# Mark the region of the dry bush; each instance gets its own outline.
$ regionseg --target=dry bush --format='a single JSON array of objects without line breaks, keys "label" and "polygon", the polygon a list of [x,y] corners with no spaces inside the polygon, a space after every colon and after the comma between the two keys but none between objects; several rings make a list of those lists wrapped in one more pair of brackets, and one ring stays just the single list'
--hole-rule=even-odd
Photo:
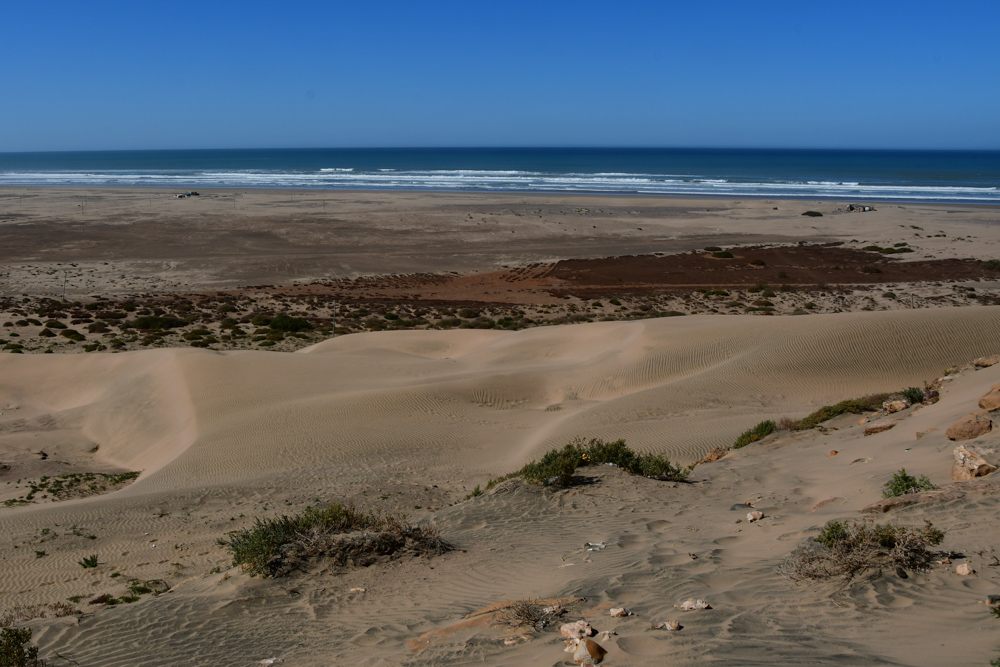
[{"label": "dry bush", "polygon": [[791,555],[781,567],[781,573],[793,581],[841,579],[841,586],[848,586],[855,578],[870,572],[869,578],[877,578],[885,568],[897,568],[925,570],[935,555],[927,547],[940,545],[945,533],[937,529],[928,521],[920,529],[892,524],[877,525],[871,518],[853,522],[831,521],[812,542],[816,543]]},{"label": "dry bush", "polygon": [[534,629],[538,629],[545,619],[538,609],[538,605],[529,601],[517,601],[511,606],[498,613],[495,618],[498,623],[507,625],[514,628],[530,627]]},{"label": "dry bush", "polygon": [[72,606],[63,602],[57,602],[44,605],[16,605],[5,610],[0,616],[0,627],[12,627],[20,625],[34,619],[45,618],[57,618],[73,615],[77,610]]}]

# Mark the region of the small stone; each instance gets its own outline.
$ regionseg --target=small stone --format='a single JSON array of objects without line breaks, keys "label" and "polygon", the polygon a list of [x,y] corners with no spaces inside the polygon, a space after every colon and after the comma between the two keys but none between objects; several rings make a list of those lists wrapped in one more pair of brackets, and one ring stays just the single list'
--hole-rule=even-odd
[{"label": "small stone", "polygon": [[362,587],[355,587],[350,589],[351,594],[352,593],[362,593],[366,592],[366,589]]},{"label": "small stone", "polygon": [[964,417],[949,427],[946,433],[948,439],[955,441],[969,440],[980,436],[992,430],[992,422],[988,412],[984,410],[983,411],[972,413]]},{"label": "small stone", "polygon": [[617,635],[617,632],[610,630],[605,630],[600,633],[600,638],[605,641],[610,641],[611,637]]},{"label": "small stone", "polygon": [[956,571],[957,575],[967,576],[975,574],[975,570],[968,563],[964,563],[957,566]]},{"label": "small stone", "polygon": [[866,436],[877,434],[894,428],[897,423],[895,420],[886,419],[873,423],[864,429],[863,435]]},{"label": "small stone", "polygon": [[1000,384],[993,386],[987,394],[980,398],[978,403],[979,407],[985,410],[990,411],[1000,410]]},{"label": "small stone", "polygon": [[907,579],[908,575],[905,570],[901,567],[897,565],[895,568],[895,572],[899,578],[903,579]]},{"label": "small stone", "polygon": [[865,418],[861,418],[858,422],[859,425],[863,425],[867,423],[869,419]]},{"label": "small stone", "polygon": [[542,609],[542,613],[548,615],[557,615],[561,613],[563,609],[561,605],[556,604],[554,605],[545,607]]},{"label": "small stone", "polygon": [[578,664],[599,664],[607,653],[605,649],[596,642],[590,639],[581,639],[578,643],[573,655],[574,661]]},{"label": "small stone", "polygon": [[859,458],[854,460],[849,464],[852,466],[856,464],[860,464],[869,462],[869,461],[873,460],[874,457],[865,457],[863,458]]},{"label": "small stone", "polygon": [[831,450],[828,455],[828,457],[833,457],[839,454],[839,451],[837,450]]},{"label": "small stone", "polygon": [[938,560],[938,564],[947,565],[947,564],[951,564],[951,562],[950,558],[946,557],[945,558],[939,561]]},{"label": "small stone", "polygon": [[616,618],[620,617],[624,617],[632,615],[632,613],[629,609],[622,607],[618,608],[610,608],[610,616]]},{"label": "small stone", "polygon": [[682,627],[678,621],[674,620],[669,620],[662,622],[656,623],[652,625],[652,629],[664,629],[670,631],[676,631],[681,629]]},{"label": "small stone", "polygon": [[710,609],[712,608],[705,600],[691,598],[681,603],[678,608],[685,611]]},{"label": "small stone", "polygon": [[962,444],[956,447],[953,452],[955,460],[952,467],[951,476],[953,480],[969,480],[989,474],[998,469],[986,461],[974,446]]},{"label": "small stone", "polygon": [[560,632],[562,636],[575,638],[590,637],[597,633],[590,624],[582,619],[571,623],[563,624],[560,628]]},{"label": "small stone", "polygon": [[759,520],[764,517],[763,513],[759,511],[752,511],[747,514],[747,521],[751,523]]}]

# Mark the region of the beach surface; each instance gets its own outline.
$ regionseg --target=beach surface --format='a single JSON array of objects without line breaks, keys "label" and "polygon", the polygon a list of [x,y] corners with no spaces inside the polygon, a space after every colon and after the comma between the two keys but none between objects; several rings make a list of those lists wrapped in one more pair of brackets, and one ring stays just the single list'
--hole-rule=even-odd
[{"label": "beach surface", "polygon": [[[46,323],[18,325],[41,303],[64,304],[63,320],[87,339],[0,357],[0,613],[31,628],[42,657],[93,665],[400,664],[574,664],[558,628],[581,618],[594,625],[606,665],[729,664],[986,665],[1000,650],[987,596],[999,593],[1000,484],[991,475],[957,483],[951,478],[956,445],[973,445],[996,466],[1000,429],[955,443],[946,432],[1000,382],[1000,306],[990,300],[997,280],[981,262],[998,257],[1000,211],[984,207],[881,205],[872,213],[837,212],[843,203],[455,194],[214,191],[178,201],[162,191],[45,189],[0,192],[0,265],[5,273],[6,340],[35,340]],[[441,553],[385,553],[363,565],[314,553],[280,576],[250,576],[224,545],[230,532],[335,503],[406,518],[415,527],[434,530],[452,547]],[[828,522],[866,519],[920,528],[928,521],[946,532],[927,567],[868,572],[851,582],[792,580],[788,566]],[[579,467],[571,484],[489,483],[578,438],[624,441],[637,452],[693,467],[686,481],[659,481],[604,464]],[[741,449],[729,449],[741,434],[763,421],[798,420],[824,406],[877,393],[889,396],[913,386],[938,393],[888,414],[880,407],[837,416],[812,429],[779,429]],[[212,331],[203,335],[140,336],[114,353],[107,347],[144,308]],[[867,511],[900,468],[945,490],[885,513]],[[740,267],[761,256],[773,296],[755,290],[750,268],[703,280],[715,259],[705,246],[731,249]],[[331,322],[343,302],[398,304],[382,314],[378,330]],[[515,601],[562,607],[543,627],[517,625],[506,612]],[[551,313],[556,302],[561,319],[504,329],[490,308]],[[300,338],[275,328],[273,317],[285,313],[314,323]],[[400,331],[388,315],[420,306],[425,322]],[[113,329],[106,335],[72,323],[74,309]],[[245,316],[246,339],[235,339],[221,318]],[[529,271],[523,291],[488,295]],[[899,244],[915,252],[886,255],[860,248]],[[439,326],[447,308],[469,326]],[[689,598],[706,600],[711,609],[678,609]],[[681,630],[653,629],[674,619]]]}]

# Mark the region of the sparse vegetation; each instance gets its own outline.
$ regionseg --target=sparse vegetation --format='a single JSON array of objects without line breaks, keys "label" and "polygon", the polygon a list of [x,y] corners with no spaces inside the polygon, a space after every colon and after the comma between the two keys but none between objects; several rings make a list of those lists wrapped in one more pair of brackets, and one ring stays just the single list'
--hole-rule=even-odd
[{"label": "sparse vegetation", "polygon": [[8,628],[0,628],[0,667],[37,667],[46,664],[45,661],[39,660],[37,647],[26,646],[33,634],[30,628]]},{"label": "sparse vegetation", "polygon": [[713,258],[725,259],[729,259],[735,257],[730,251],[721,251],[713,252],[712,255]]},{"label": "sparse vegetation", "polygon": [[771,420],[766,420],[760,422],[740,435],[733,444],[733,449],[738,449],[760,440],[774,432],[776,428],[776,423]]},{"label": "sparse vegetation", "polygon": [[82,558],[78,563],[82,567],[86,569],[92,568],[96,568],[98,565],[98,556],[95,554]]},{"label": "sparse vegetation", "polygon": [[870,518],[857,521],[833,521],[827,524],[813,541],[817,546],[801,550],[790,557],[782,567],[783,573],[794,581],[807,580],[824,580],[840,578],[843,586],[850,584],[855,578],[872,571],[872,578],[879,576],[884,568],[927,569],[934,555],[927,547],[940,545],[946,533],[937,529],[928,521],[920,529],[892,524],[877,525]]},{"label": "sparse vegetation", "polygon": [[782,419],[782,427],[791,430],[805,430],[813,428],[837,416],[844,414],[858,414],[880,410],[883,403],[891,394],[879,393],[859,398],[846,400],[830,406],[825,406],[799,420]]},{"label": "sparse vegetation", "polygon": [[623,439],[611,442],[595,439],[588,441],[577,439],[561,448],[549,450],[540,460],[530,462],[518,471],[490,481],[487,486],[487,490],[505,480],[518,477],[530,483],[555,486],[566,486],[570,484],[576,469],[582,466],[606,464],[614,465],[631,474],[647,477],[663,481],[685,481],[690,470],[672,464],[665,456],[654,454],[639,454],[630,449]]},{"label": "sparse vegetation", "polygon": [[926,394],[923,389],[915,387],[910,387],[900,392],[905,399],[912,405],[918,404],[924,401]]},{"label": "sparse vegetation", "polygon": [[801,215],[811,217],[823,217],[823,213],[816,211],[810,210],[802,213]]},{"label": "sparse vegetation", "polygon": [[1000,271],[1000,260],[994,259],[989,260],[985,260],[981,262],[984,268],[991,270],[995,270]]},{"label": "sparse vegetation", "polygon": [[301,561],[313,557],[329,557],[338,565],[371,565],[382,557],[390,557],[405,550],[420,554],[440,554],[452,549],[431,527],[412,527],[402,515],[359,511],[353,506],[336,503],[322,510],[309,507],[300,515],[255,520],[254,526],[230,532],[228,539],[220,539],[220,544],[227,547],[233,557],[232,565],[254,576],[271,577],[286,575]]},{"label": "sparse vegetation", "polygon": [[495,618],[495,622],[514,628],[520,628],[529,627],[537,630],[542,625],[545,618],[541,612],[537,609],[538,605],[530,601],[516,601],[510,606],[498,613]]},{"label": "sparse vegetation", "polygon": [[883,487],[883,498],[889,498],[927,490],[932,490],[937,488],[925,474],[918,479],[906,473],[905,468],[896,472],[889,481],[887,481]]}]

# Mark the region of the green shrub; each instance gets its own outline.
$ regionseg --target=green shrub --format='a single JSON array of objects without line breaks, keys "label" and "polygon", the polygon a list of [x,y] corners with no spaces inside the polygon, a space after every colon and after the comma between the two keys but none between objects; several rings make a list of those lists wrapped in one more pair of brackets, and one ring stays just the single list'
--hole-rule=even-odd
[{"label": "green shrub", "polygon": [[664,481],[685,481],[690,471],[673,464],[665,456],[654,454],[639,454],[630,449],[622,438],[609,443],[599,439],[587,441],[577,439],[561,448],[550,450],[539,460],[528,463],[520,470],[489,482],[486,489],[492,488],[497,482],[516,477],[521,478],[530,483],[558,486],[568,486],[578,466],[612,464],[629,473]]},{"label": "green shrub", "polygon": [[166,330],[187,325],[187,321],[171,316],[163,316],[148,315],[138,317],[125,323],[125,327],[143,330]]},{"label": "green shrub", "polygon": [[[358,511],[353,505],[343,505],[338,503],[321,510],[309,507],[301,514],[292,517],[284,516],[266,519],[257,518],[253,526],[230,532],[228,539],[220,539],[220,544],[227,547],[233,557],[233,565],[254,576],[280,576],[289,572],[298,560],[314,556],[329,556],[339,563],[369,564],[378,556],[388,556],[406,547],[416,553],[442,553],[452,548],[431,528],[414,528],[400,515]],[[362,533],[352,537],[348,533]]]},{"label": "green shrub", "polygon": [[733,258],[733,254],[728,251],[719,251],[712,253],[712,257],[715,258],[726,259]]},{"label": "green shrub", "polygon": [[889,498],[927,490],[932,490],[938,488],[924,474],[918,479],[906,473],[905,469],[901,469],[893,475],[893,477],[883,485],[883,498]]},{"label": "green shrub", "polygon": [[98,565],[98,557],[95,553],[93,555],[85,557],[77,563],[82,567],[86,569],[91,568],[96,568]]},{"label": "green shrub", "polygon": [[774,421],[770,420],[766,420],[760,422],[752,428],[746,431],[739,436],[734,443],[733,448],[738,449],[752,443],[760,440],[774,432],[776,425]]},{"label": "green shrub", "polygon": [[811,217],[823,217],[823,214],[819,212],[810,210],[805,212],[804,212],[800,215]]},{"label": "green shrub", "polygon": [[991,270],[996,270],[1000,271],[1000,260],[994,259],[986,260],[981,262],[984,268]]},{"label": "green shrub", "polygon": [[900,392],[912,406],[920,403],[925,399],[925,393],[923,389],[911,387]]},{"label": "green shrub", "polygon": [[38,660],[38,647],[24,646],[31,640],[32,632],[29,628],[5,628],[0,628],[0,667],[31,667],[43,665],[43,661]]},{"label": "green shrub", "polygon": [[830,406],[824,406],[795,423],[794,430],[805,430],[813,428],[826,421],[842,414],[860,414],[873,411],[880,410],[884,401],[888,398],[889,394],[873,394],[868,396],[855,399],[849,399]]},{"label": "green shrub", "polygon": [[270,321],[269,327],[274,330],[280,331],[295,332],[313,329],[313,325],[304,318],[297,318],[286,315],[279,315]]}]

